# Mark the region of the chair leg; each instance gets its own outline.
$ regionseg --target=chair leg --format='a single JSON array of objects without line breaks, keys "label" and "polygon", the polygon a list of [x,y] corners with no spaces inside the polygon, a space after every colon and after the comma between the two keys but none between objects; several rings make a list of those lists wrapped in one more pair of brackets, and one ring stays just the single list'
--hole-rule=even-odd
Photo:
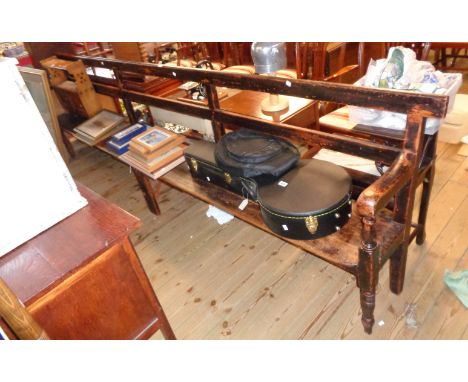
[{"label": "chair leg", "polygon": [[372,291],[363,291],[361,288],[360,293],[360,301],[362,313],[361,321],[363,325],[364,329],[367,334],[372,334],[372,329],[375,322],[374,316],[375,302],[375,290],[371,292]]},{"label": "chair leg", "polygon": [[390,259],[390,287],[391,291],[395,294],[400,294],[403,288],[405,276],[407,253],[408,246],[403,244],[402,243],[398,249],[395,252]]},{"label": "chair leg", "polygon": [[433,183],[435,171],[435,166],[433,165],[427,174],[423,182],[423,188],[421,197],[420,208],[418,219],[419,230],[416,239],[416,243],[421,246],[424,243],[426,235],[426,222],[431,191]]},{"label": "chair leg", "polygon": [[359,252],[358,275],[358,283],[360,290],[360,301],[362,313],[361,320],[366,333],[371,334],[373,326],[375,321],[374,316],[376,289],[378,282],[378,248],[375,239],[375,228],[374,230],[375,219],[364,217],[362,219],[363,225],[361,246]]}]

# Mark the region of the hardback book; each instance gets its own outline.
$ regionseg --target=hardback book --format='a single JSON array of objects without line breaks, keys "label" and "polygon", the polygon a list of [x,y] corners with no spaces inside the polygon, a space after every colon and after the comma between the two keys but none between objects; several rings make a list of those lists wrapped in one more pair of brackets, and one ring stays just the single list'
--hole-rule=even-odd
[{"label": "hardback book", "polygon": [[123,121],[124,121],[124,117],[121,115],[107,110],[103,110],[97,114],[93,117],[84,122],[78,126],[74,128],[75,132],[88,137],[93,140],[97,140],[110,131],[116,126]]},{"label": "hardback book", "polygon": [[124,120],[114,127],[103,134],[98,138],[94,138],[80,131],[79,130],[74,132],[76,137],[77,138],[87,144],[91,146],[93,146],[102,141],[103,141],[112,135],[118,133],[121,129],[125,128],[128,123],[125,119]]},{"label": "hardback book", "polygon": [[162,176],[185,161],[185,158],[182,156],[178,158],[164,166],[158,169],[153,172],[148,171],[141,163],[141,162],[135,159],[129,151],[119,157],[122,161],[126,163],[132,167],[148,175],[153,179],[157,179],[158,177]]},{"label": "hardback book", "polygon": [[129,142],[130,149],[134,155],[144,161],[150,161],[159,156],[160,156],[174,147],[181,145],[185,140],[185,136],[181,135],[177,135],[174,139],[158,149],[147,154],[146,151],[141,149],[141,146],[136,144],[132,141]]},{"label": "hardback book", "polygon": [[133,125],[132,125],[112,136],[111,139],[112,142],[117,145],[121,145],[125,143],[127,143],[133,138],[146,131],[148,126],[145,124],[141,123],[137,123]]},{"label": "hardback book", "polygon": [[129,149],[129,142],[125,142],[122,144],[121,145],[117,144],[111,140],[107,141],[106,145],[108,149],[119,155],[121,155],[128,151]]},{"label": "hardback book", "polygon": [[157,127],[153,127],[145,132],[133,138],[130,142],[133,142],[132,146],[138,146],[140,153],[147,154],[153,152],[166,145],[177,138],[177,134],[165,129]]},{"label": "hardback book", "polygon": [[126,155],[136,161],[144,168],[149,172],[153,172],[158,170],[167,165],[171,162],[177,159],[183,155],[184,150],[181,147],[177,146],[150,161],[144,162],[133,156],[131,151],[126,154]]}]

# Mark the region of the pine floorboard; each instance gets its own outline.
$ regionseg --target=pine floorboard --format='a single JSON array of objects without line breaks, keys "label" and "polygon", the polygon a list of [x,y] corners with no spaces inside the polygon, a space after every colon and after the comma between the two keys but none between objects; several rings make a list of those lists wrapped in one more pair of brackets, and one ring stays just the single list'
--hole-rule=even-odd
[{"label": "pine floorboard", "polygon": [[[207,204],[162,184],[159,198],[162,214],[156,217],[147,210],[144,198],[133,175],[128,167],[97,150],[75,143],[77,157],[68,164],[74,178],[141,219],[143,225],[130,237],[177,337],[181,339],[468,339],[468,312],[443,282],[443,275],[446,269],[455,270],[468,269],[468,159],[457,155],[458,145],[439,144],[435,179],[428,216],[426,243],[421,247],[413,243],[409,250],[405,287],[401,295],[395,296],[388,289],[388,263],[380,273],[375,314],[376,322],[372,336],[365,335],[360,320],[359,294],[353,276],[314,257],[287,243],[237,219],[221,226],[214,219],[206,217]],[[407,326],[405,313],[409,304],[415,304],[416,327]],[[158,332],[151,338],[162,339],[162,334]]]}]

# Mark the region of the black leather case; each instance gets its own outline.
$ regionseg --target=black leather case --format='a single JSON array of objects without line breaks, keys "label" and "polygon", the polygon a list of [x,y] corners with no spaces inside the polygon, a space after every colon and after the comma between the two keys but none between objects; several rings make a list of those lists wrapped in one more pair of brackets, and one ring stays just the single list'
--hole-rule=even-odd
[{"label": "black leather case", "polygon": [[270,229],[277,234],[290,238],[303,240],[314,239],[334,233],[347,223],[351,215],[351,178],[345,170],[338,166],[328,162],[312,159],[298,161],[298,166],[288,172],[278,179],[272,180],[245,178],[232,175],[218,167],[215,161],[214,155],[215,143],[203,141],[196,141],[185,150],[185,158],[193,177],[222,187],[257,202],[260,207],[263,219]]},{"label": "black leather case", "polygon": [[220,186],[252,200],[257,200],[257,185],[255,181],[249,178],[245,178],[232,175],[217,166],[214,155],[215,144],[207,141],[195,141],[190,146],[186,148],[184,153],[185,159],[190,169],[192,177]]},{"label": "black leather case", "polygon": [[316,239],[333,233],[341,229],[348,221],[351,216],[351,178],[343,168],[331,163],[314,159],[300,160],[297,167],[285,174],[271,185],[259,187],[257,201],[260,206],[263,219],[270,229],[277,234],[290,238],[303,240]]}]

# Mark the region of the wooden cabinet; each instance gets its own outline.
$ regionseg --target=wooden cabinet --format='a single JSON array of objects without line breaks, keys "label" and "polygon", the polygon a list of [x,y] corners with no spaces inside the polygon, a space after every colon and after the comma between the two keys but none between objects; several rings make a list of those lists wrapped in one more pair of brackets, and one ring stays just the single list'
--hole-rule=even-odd
[{"label": "wooden cabinet", "polygon": [[37,322],[45,329],[51,339],[146,339],[160,328],[167,339],[173,339],[174,335],[165,315],[128,237],[131,232],[139,226],[139,220],[91,191],[81,186],[79,190],[88,201],[89,205],[14,250],[0,259],[0,275],[28,309]]}]

